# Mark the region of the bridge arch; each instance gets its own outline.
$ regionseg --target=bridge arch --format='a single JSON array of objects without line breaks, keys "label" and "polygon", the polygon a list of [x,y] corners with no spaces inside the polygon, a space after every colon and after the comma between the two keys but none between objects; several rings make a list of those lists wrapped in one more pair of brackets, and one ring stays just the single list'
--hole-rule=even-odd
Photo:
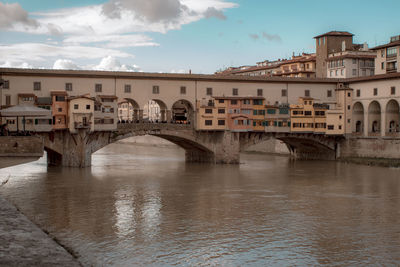
[{"label": "bridge arch", "polygon": [[193,124],[194,122],[194,108],[193,104],[189,101],[184,99],[180,99],[180,100],[175,101],[172,106],[172,121],[176,123]]},{"label": "bridge arch", "polygon": [[400,131],[399,127],[400,121],[400,109],[398,101],[392,99],[387,103],[386,108],[386,123],[385,121],[386,127],[386,134],[390,134],[389,135],[397,133]]},{"label": "bridge arch", "polygon": [[118,118],[120,122],[135,122],[139,120],[140,118],[140,108],[139,104],[133,99],[131,98],[124,98],[123,101],[119,102],[118,105]]},{"label": "bridge arch", "polygon": [[144,104],[143,111],[143,118],[145,121],[154,122],[167,122],[170,118],[170,112],[166,103],[160,99],[150,99]]},{"label": "bridge arch", "polygon": [[378,135],[380,134],[381,124],[381,107],[378,101],[373,101],[369,104],[368,111],[368,129],[369,135]]},{"label": "bridge arch", "polygon": [[353,106],[353,110],[352,119],[353,123],[352,127],[352,131],[353,133],[361,135],[363,133],[364,125],[364,107],[362,103],[360,102],[356,102]]}]

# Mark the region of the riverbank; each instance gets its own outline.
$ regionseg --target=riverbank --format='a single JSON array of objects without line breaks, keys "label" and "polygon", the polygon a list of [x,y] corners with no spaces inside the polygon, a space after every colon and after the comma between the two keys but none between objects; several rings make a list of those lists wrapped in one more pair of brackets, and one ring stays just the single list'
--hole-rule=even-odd
[{"label": "riverbank", "polygon": [[73,266],[81,266],[81,264],[69,253],[54,240],[33,223],[14,206],[6,200],[0,194],[0,265],[5,266]]}]

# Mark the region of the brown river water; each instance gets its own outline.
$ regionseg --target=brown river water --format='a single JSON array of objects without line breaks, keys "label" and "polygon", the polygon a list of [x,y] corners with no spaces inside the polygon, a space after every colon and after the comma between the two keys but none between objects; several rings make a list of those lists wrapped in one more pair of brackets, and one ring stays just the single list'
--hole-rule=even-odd
[{"label": "brown river water", "polygon": [[92,167],[86,169],[47,167],[44,160],[0,170],[0,180],[10,179],[0,190],[0,194],[13,203],[29,218],[56,237],[64,245],[72,249],[84,266],[135,266],[139,265],[162,266],[313,266],[317,265],[338,266],[400,266],[400,169],[373,167],[325,161],[293,161],[286,157],[258,154],[241,154],[241,165],[186,164],[184,160],[184,151],[174,146],[148,146],[117,143],[110,145],[93,155]]}]

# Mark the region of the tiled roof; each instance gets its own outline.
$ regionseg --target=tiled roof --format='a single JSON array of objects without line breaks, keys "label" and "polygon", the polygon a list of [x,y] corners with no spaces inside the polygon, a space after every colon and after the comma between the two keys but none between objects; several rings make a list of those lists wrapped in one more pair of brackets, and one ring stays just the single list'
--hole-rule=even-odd
[{"label": "tiled roof", "polygon": [[259,76],[255,77],[238,75],[239,76],[229,75],[216,75],[194,74],[181,74],[159,73],[129,72],[99,71],[68,70],[23,69],[8,68],[0,68],[0,75],[4,76],[8,75],[23,76],[49,77],[88,78],[118,78],[144,80],[171,80],[198,81],[221,82],[254,82],[258,83],[263,82],[277,82],[300,83],[335,83],[339,80],[330,78],[306,78],[284,77],[271,77]]},{"label": "tiled roof", "polygon": [[399,41],[391,42],[383,45],[377,46],[373,48],[370,49],[372,50],[376,50],[380,49],[385,48],[396,46],[400,46],[400,39]]},{"label": "tiled roof", "polygon": [[331,32],[327,32],[327,33],[316,36],[313,38],[317,38],[325,36],[354,36],[354,34],[344,31],[329,31]]}]

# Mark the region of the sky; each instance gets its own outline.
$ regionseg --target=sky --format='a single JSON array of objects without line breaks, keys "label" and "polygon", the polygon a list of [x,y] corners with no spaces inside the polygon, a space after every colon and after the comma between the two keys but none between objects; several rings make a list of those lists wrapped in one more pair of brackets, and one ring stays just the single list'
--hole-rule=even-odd
[{"label": "sky", "polygon": [[0,0],[0,67],[133,71],[179,73],[195,73],[208,74],[232,66],[253,65],[260,61],[287,58],[303,52],[311,53],[315,51],[315,43],[314,36],[334,30],[350,32],[354,34],[354,43],[368,43],[370,47],[387,43],[391,36],[400,34],[399,20],[400,0],[390,0],[373,1],[367,0],[338,0],[334,1],[318,0],[143,0]]}]

